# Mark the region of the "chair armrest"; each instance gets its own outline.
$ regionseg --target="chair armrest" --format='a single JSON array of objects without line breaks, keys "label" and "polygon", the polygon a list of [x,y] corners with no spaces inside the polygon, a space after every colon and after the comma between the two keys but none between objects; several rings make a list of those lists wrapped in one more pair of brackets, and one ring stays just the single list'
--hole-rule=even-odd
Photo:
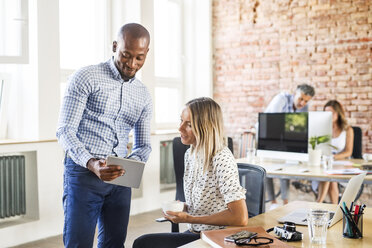
[{"label": "chair armrest", "polygon": [[157,218],[156,221],[157,222],[165,222],[167,221],[172,222],[164,217],[159,217],[161,218]]}]

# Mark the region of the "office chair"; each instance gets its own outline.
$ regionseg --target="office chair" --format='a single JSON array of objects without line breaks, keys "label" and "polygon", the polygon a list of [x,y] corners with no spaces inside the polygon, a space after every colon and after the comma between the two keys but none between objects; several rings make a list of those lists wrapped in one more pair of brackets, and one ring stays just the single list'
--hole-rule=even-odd
[{"label": "office chair", "polygon": [[248,210],[248,214],[249,218],[250,218],[265,212],[265,187],[266,173],[265,169],[259,166],[245,163],[238,163],[239,179],[242,187],[246,188],[246,203]]},{"label": "office chair", "polygon": [[[176,136],[173,140],[173,153],[174,169],[176,181],[176,195],[175,200],[179,200],[180,201],[185,202],[185,199],[183,187],[184,162],[184,157],[185,153],[190,146],[189,145],[185,145],[181,142],[181,138]],[[171,231],[174,232],[179,232],[179,225],[171,222]]]},{"label": "office chair", "polygon": [[246,156],[247,152],[247,148],[254,147],[256,147],[255,141],[256,143],[255,136],[256,135],[255,131],[251,130],[245,130],[241,135],[239,143],[239,158],[247,157]]},{"label": "office chair", "polygon": [[352,158],[357,159],[362,159],[362,132],[361,128],[356,126],[352,126],[354,133],[354,138],[353,147]]},{"label": "office chair", "polygon": [[[176,195],[175,199],[180,201],[185,202],[184,190],[183,186],[184,164],[184,157],[185,153],[190,146],[189,145],[185,145],[181,142],[181,138],[176,136],[173,140],[173,154],[174,168],[176,180]],[[231,137],[228,137],[228,147],[231,151],[233,154],[233,141]],[[172,232],[179,232],[179,225],[174,223],[170,223],[172,224],[171,229]]]}]

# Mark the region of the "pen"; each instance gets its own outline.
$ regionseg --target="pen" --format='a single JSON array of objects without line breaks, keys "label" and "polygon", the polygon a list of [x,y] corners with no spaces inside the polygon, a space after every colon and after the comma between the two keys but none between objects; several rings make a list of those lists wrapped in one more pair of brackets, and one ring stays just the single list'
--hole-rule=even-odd
[{"label": "pen", "polygon": [[[352,218],[351,218],[349,214],[347,214],[347,210],[345,210],[340,206],[341,209],[348,221],[351,225],[351,226],[357,233],[359,237],[362,237],[362,235],[359,229]],[[353,233],[349,232],[349,236],[351,234],[352,237],[352,234]]]},{"label": "pen", "polygon": [[343,208],[342,210],[344,214],[346,219],[346,223],[350,223],[347,225],[345,225],[346,230],[348,233],[348,234],[350,237],[353,236],[352,228],[351,225],[350,220],[350,216],[348,215],[349,211],[348,210],[345,202],[342,203]]},{"label": "pen", "polygon": [[363,214],[364,209],[366,206],[366,204],[362,204],[360,208],[362,208],[358,211],[362,214]]},{"label": "pen", "polygon": [[354,219],[357,225],[359,219],[358,217],[360,216],[358,216],[360,207],[361,206],[357,205],[355,206]]},{"label": "pen", "polygon": [[353,210],[353,208],[354,202],[352,201],[349,209],[351,213]]}]

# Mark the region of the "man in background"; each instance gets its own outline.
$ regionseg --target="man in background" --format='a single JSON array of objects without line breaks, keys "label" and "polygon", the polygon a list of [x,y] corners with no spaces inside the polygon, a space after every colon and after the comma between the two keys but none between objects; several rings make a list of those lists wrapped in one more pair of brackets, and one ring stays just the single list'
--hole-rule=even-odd
[{"label": "man in background", "polygon": [[[267,113],[279,113],[304,112],[308,112],[308,103],[316,93],[313,87],[307,84],[302,84],[298,85],[294,94],[290,94],[285,92],[282,92],[278,94],[273,98],[264,112]],[[267,178],[267,190],[268,198],[272,204],[270,208],[271,209],[278,207],[277,200],[276,202],[274,187],[272,178]],[[281,197],[283,201],[283,205],[288,203],[289,185],[289,179],[280,179]]]},{"label": "man in background", "polygon": [[[150,124],[152,112],[152,103],[150,95],[146,87],[135,77],[136,73],[144,64],[149,48],[150,36],[148,31],[139,24],[131,23],[121,27],[112,47],[114,54],[112,58],[101,64],[84,67],[73,74],[69,81],[63,101],[57,131],[57,138],[66,153],[65,163],[63,205],[65,218],[64,225],[63,239],[65,247],[92,247],[97,223],[98,223],[98,247],[124,247],[129,217],[131,197],[131,188],[110,184],[103,182],[112,180],[125,173],[120,166],[107,166],[105,158],[110,155],[143,161],[147,161],[151,151],[150,138]],[[128,156],[127,146],[129,138],[129,132],[134,129],[132,153]]]}]

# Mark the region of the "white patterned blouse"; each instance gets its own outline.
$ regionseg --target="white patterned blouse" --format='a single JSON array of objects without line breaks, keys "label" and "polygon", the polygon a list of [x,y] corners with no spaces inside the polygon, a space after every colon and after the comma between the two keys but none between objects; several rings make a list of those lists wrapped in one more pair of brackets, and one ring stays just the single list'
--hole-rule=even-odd
[{"label": "white patterned blouse", "polygon": [[[184,190],[186,203],[188,206],[188,213],[193,216],[200,216],[211,215],[226,210],[228,203],[242,199],[245,199],[245,194],[246,190],[240,185],[237,165],[231,151],[226,147],[214,156],[212,164],[207,171],[203,174],[203,160],[201,156],[191,152],[191,149],[188,149],[185,154]],[[204,230],[221,229],[225,226],[217,226],[201,224],[189,224],[189,230],[198,232]]]}]

